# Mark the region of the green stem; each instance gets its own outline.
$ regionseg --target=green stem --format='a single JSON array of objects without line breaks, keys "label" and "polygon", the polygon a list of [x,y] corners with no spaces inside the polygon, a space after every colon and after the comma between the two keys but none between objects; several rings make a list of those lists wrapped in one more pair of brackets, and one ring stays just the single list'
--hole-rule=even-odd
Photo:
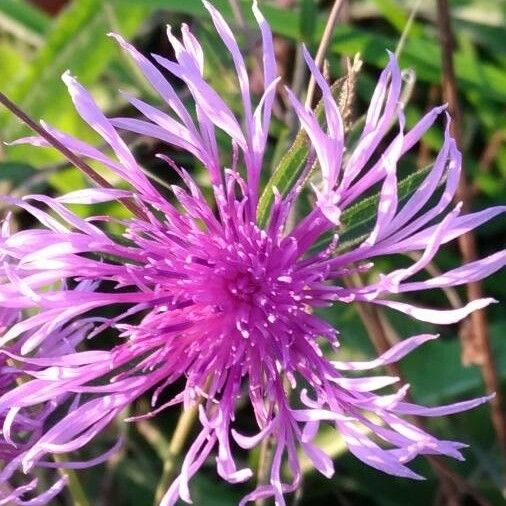
[{"label": "green stem", "polygon": [[[87,498],[86,494],[78,477],[76,472],[72,469],[62,467],[58,469],[61,475],[67,477],[67,487],[73,502],[73,506],[90,506],[90,503]],[[53,458],[55,462],[60,462],[64,463],[67,459],[62,455],[53,454]]]},{"label": "green stem", "polygon": [[411,10],[410,14],[397,45],[395,52],[396,59],[399,59],[402,52],[404,48],[407,37],[412,26],[416,16],[421,6],[422,0],[418,0]]},{"label": "green stem", "polygon": [[[257,486],[264,485],[268,483],[275,449],[274,440],[272,436],[267,436],[262,442],[260,448],[259,461],[257,471]],[[255,502],[255,506],[265,506],[267,500],[263,499],[257,499]]]},{"label": "green stem", "polygon": [[159,504],[165,493],[170,483],[173,478],[178,458],[184,447],[187,439],[191,431],[198,416],[198,403],[188,409],[183,411],[179,418],[165,455],[162,475],[158,484],[155,495],[155,505]]}]

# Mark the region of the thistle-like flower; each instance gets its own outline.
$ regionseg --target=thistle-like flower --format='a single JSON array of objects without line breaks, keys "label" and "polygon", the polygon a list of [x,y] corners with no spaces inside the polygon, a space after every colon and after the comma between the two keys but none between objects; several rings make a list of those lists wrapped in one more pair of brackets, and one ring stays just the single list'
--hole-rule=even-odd
[{"label": "thistle-like flower", "polygon": [[[402,341],[371,363],[339,361],[338,332],[313,310],[335,304],[368,303],[389,307],[425,322],[451,324],[488,305],[493,299],[473,300],[460,309],[442,310],[414,306],[390,297],[394,294],[459,285],[486,277],[506,264],[504,251],[425,280],[410,280],[434,258],[440,246],[505,211],[503,206],[461,216],[461,205],[451,206],[460,173],[460,154],[446,124],[443,147],[419,188],[401,205],[397,193],[397,163],[445,111],[444,105],[429,112],[407,132],[400,102],[401,74],[394,56],[379,78],[359,140],[351,152],[346,152],[342,120],[331,90],[307,52],[304,58],[321,91],[326,126],[287,89],[289,100],[311,144],[305,167],[294,187],[284,194],[277,191],[265,227],[256,220],[271,112],[278,85],[271,31],[255,4],[253,9],[262,33],[264,92],[256,108],[252,106],[247,68],[230,28],[211,4],[205,4],[236,68],[243,108],[244,128],[218,93],[205,82],[203,49],[185,24],[180,41],[168,30],[176,61],[153,55],[158,67],[119,36],[113,35],[167,104],[169,114],[138,99],[127,97],[145,119],[106,118],[87,91],[67,72],[63,77],[79,115],[109,144],[115,158],[46,124],[44,128],[75,154],[98,162],[130,183],[131,190],[87,189],[56,198],[39,195],[3,199],[30,212],[43,228],[18,232],[4,239],[0,306],[18,311],[29,310],[32,315],[11,326],[0,340],[2,346],[20,342],[16,362],[30,364],[33,357],[55,356],[46,343],[55,343],[55,328],[76,321],[94,324],[87,337],[98,342],[106,328],[118,330],[121,342],[108,351],[72,351],[61,355],[0,398],[0,413],[5,413],[5,430],[17,423],[21,410],[45,407],[53,399],[64,399],[73,409],[48,422],[19,460],[26,473],[50,455],[75,451],[88,443],[138,397],[154,388],[153,411],[132,418],[148,417],[181,402],[185,409],[199,402],[200,431],[185,456],[180,473],[161,500],[163,506],[175,504],[179,497],[190,503],[189,481],[210,455],[215,454],[218,474],[230,483],[248,481],[253,471],[237,467],[233,445],[249,450],[271,436],[275,445],[268,483],[257,486],[241,503],[273,496],[277,505],[285,505],[284,494],[298,488],[301,474],[297,451],[302,450],[325,477],[333,474],[332,460],[313,443],[321,424],[333,424],[353,454],[369,465],[396,476],[422,478],[406,465],[418,455],[437,454],[461,459],[461,443],[440,440],[402,418],[406,415],[439,416],[470,409],[488,399],[480,398],[440,407],[421,407],[405,400],[407,388],[383,395],[374,392],[399,380],[395,377],[348,374],[393,363],[436,335],[418,335]],[[183,186],[172,186],[174,202],[163,197],[143,172],[116,129],[147,135],[192,154],[208,171],[213,196],[207,199],[190,174],[163,155],[168,167],[180,176]],[[374,227],[356,247],[336,253],[341,214],[376,184],[381,188]],[[120,241],[100,225],[114,218],[99,216],[82,220],[67,207],[68,203],[92,204],[119,199],[134,201],[139,215],[118,221],[125,230]],[[420,251],[422,255],[408,267],[399,268],[362,287],[346,287],[345,276],[370,269],[374,257]],[[288,220],[313,165],[319,166],[320,182],[315,184],[315,206],[301,221],[290,227]],[[247,398],[259,429],[255,435],[243,435],[233,426],[237,403]],[[186,108],[160,70],[161,66],[185,83],[195,103],[195,118]],[[218,128],[231,140],[231,166],[223,169],[215,133]],[[157,403],[160,392],[183,377],[185,389],[168,402]],[[122,308],[116,316],[101,319],[89,312],[107,306]],[[379,146],[395,123],[396,135],[379,154]],[[33,137],[16,141],[46,146],[44,138]],[[327,342],[336,349],[332,358],[323,353]],[[77,282],[94,284],[63,290],[62,281],[70,287]],[[282,464],[286,460],[291,478],[282,477]],[[315,248],[318,241],[330,234],[326,247]]]}]

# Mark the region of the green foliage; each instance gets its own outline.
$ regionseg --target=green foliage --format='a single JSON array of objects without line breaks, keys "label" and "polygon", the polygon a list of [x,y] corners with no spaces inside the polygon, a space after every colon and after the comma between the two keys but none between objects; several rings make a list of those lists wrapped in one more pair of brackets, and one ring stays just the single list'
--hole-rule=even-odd
[{"label": "green foliage", "polygon": [[274,199],[274,189],[278,190],[283,196],[295,183],[299,177],[304,167],[308,154],[308,148],[307,139],[304,133],[300,132],[293,143],[282,158],[275,170],[273,175],[266,185],[260,198],[257,213],[258,221],[261,226],[265,226],[269,215],[269,211]]},{"label": "green foliage", "polygon": [[[351,248],[360,242],[363,237],[372,230],[376,218],[379,200],[379,192],[363,199],[344,211],[341,218],[342,226],[340,230],[340,236],[339,251],[346,250]],[[398,183],[397,192],[399,203],[401,205],[410,197],[415,193],[420,184],[430,171],[431,166],[418,170],[407,176]]]},{"label": "green foliage", "polygon": [[6,162],[0,162],[0,193],[10,193],[12,189],[24,183],[37,172],[32,166],[31,166],[24,163],[12,161],[8,161]]},{"label": "green foliage", "polygon": [[[10,77],[13,81],[9,88],[9,96],[14,102],[35,119],[41,118],[71,133],[87,133],[88,129],[83,129],[59,76],[69,68],[84,85],[91,86],[101,76],[112,58],[117,55],[117,47],[106,35],[111,29],[104,3],[98,0],[80,0],[71,4],[56,20],[49,29],[44,43],[24,72]],[[142,6],[118,6],[113,11],[122,32],[127,36],[131,36],[150,10]],[[20,125],[19,121],[3,109],[0,113],[0,125],[1,137],[7,141],[29,133],[27,129]],[[48,156],[48,152],[26,147],[20,148],[12,148],[13,157],[32,160],[38,162],[42,159],[52,159],[56,155]]]},{"label": "green foliage", "polygon": [[318,12],[317,4],[312,0],[301,0],[299,30],[300,28],[300,40],[304,42],[306,45],[311,46],[315,41],[315,34]]},{"label": "green foliage", "polygon": [[3,0],[0,4],[0,27],[4,30],[9,31],[18,36],[25,37],[30,41],[37,41],[39,36],[43,36],[49,28],[50,22],[49,18],[41,11],[33,6],[26,0]]}]

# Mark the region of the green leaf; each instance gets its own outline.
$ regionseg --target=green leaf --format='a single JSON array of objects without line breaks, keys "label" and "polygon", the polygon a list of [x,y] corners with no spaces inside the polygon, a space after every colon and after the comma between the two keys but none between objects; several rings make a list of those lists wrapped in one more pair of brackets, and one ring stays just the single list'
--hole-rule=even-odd
[{"label": "green leaf", "polygon": [[[409,355],[402,361],[401,366],[406,375],[406,379],[412,384],[412,391],[416,401],[426,405],[435,405],[451,401],[478,392],[483,392],[483,382],[479,368],[475,367],[463,367],[460,357],[462,352],[458,338],[446,341],[441,339],[426,344],[418,351]],[[503,337],[506,330],[506,322],[498,321],[489,326],[491,343],[496,368],[500,381],[504,381],[506,377],[506,341]],[[430,364],[431,372],[427,375],[427,364]]]},{"label": "green leaf", "polygon": [[50,176],[49,180],[53,188],[60,194],[64,194],[74,190],[77,188],[82,188],[86,186],[86,179],[83,173],[75,167],[70,167],[58,170],[59,171]]},{"label": "green leaf", "polygon": [[[80,0],[72,3],[55,21],[43,46],[39,51],[28,69],[12,87],[10,98],[35,119],[41,118],[71,133],[78,133],[90,136],[89,129],[85,128],[75,112],[72,104],[60,79],[62,73],[69,68],[86,87],[92,85],[107,67],[109,60],[118,54],[117,46],[105,35],[110,31],[103,8],[103,2],[96,0]],[[122,33],[127,37],[133,35],[149,10],[142,5],[120,5],[114,10]],[[28,129],[9,113],[2,111],[0,118],[0,126],[3,138],[9,140],[28,133]],[[41,150],[35,150],[28,147],[8,148],[13,156],[25,159],[30,158],[30,154],[39,161]]]},{"label": "green leaf", "polygon": [[[369,233],[375,223],[379,201],[379,192],[374,195],[365,198],[344,211],[341,217],[342,228],[340,234],[340,241],[339,250],[345,250],[357,244],[361,240],[363,236]],[[425,177],[432,169],[432,164],[409,175],[400,181],[397,188],[399,203],[401,203],[409,198],[418,188],[420,184]]]},{"label": "green leaf", "polygon": [[137,451],[135,457],[123,459],[119,463],[115,473],[115,478],[118,484],[119,492],[119,496],[117,504],[121,504],[128,506],[151,504],[152,503],[146,499],[153,496],[157,481],[157,470],[152,463],[142,452]]},{"label": "green leaf", "polygon": [[[354,246],[365,239],[372,229],[376,220],[379,197],[379,192],[363,199],[343,212],[341,218],[341,227],[339,230],[340,241],[337,250],[339,252],[344,251]],[[417,189],[422,181],[432,168],[432,164],[411,174],[400,181],[397,188],[399,202],[401,203],[409,198]],[[331,238],[331,234],[327,234],[315,244],[314,249],[318,249],[329,242]]]},{"label": "green leaf", "polygon": [[482,23],[473,22],[465,19],[458,19],[452,19],[454,27],[456,33],[461,34],[468,34],[474,41],[479,43],[486,47],[495,55],[506,56],[506,48],[503,42],[506,38],[506,25],[503,23],[497,26],[493,26]]},{"label": "green leaf", "polygon": [[5,185],[6,184],[12,188],[26,181],[29,177],[33,176],[36,171],[33,167],[27,164],[19,162],[14,162],[9,161],[5,162],[0,162],[0,185]]},{"label": "green leaf", "polygon": [[373,0],[380,13],[397,31],[402,32],[407,22],[407,16],[400,5],[394,0]]},{"label": "green leaf", "polygon": [[[386,49],[394,50],[397,43],[397,37],[388,37],[364,28],[351,27],[340,23],[335,29],[331,49],[335,54],[353,56],[359,51],[364,62],[383,67],[387,61]],[[439,83],[441,74],[441,62],[439,45],[430,32],[419,36],[408,38],[401,60],[402,66],[415,68],[419,79],[433,83]],[[503,69],[489,60],[480,64],[480,75],[477,75],[473,68],[469,68],[469,61],[460,49],[455,50],[455,71],[461,88],[480,88],[484,78],[489,86],[489,98],[506,104],[506,75]],[[261,9],[275,33],[295,40],[301,41],[300,20],[300,12],[262,3]],[[208,18],[208,13],[199,2],[182,2],[178,0],[144,0],[143,4],[168,10],[168,11]],[[228,0],[214,0],[213,5],[218,8],[229,22],[234,23],[234,17]],[[255,29],[256,23],[251,12],[251,0],[240,0],[240,5],[246,22]],[[315,25],[314,36],[316,41],[322,35],[326,20],[325,16],[320,16]],[[137,5],[139,0],[112,0],[116,3],[127,5]],[[397,15],[395,22],[400,28],[400,19]],[[413,27],[417,35],[417,24]],[[385,5],[392,3],[383,1]]]},{"label": "green leaf", "polygon": [[311,46],[314,42],[317,23],[317,17],[318,13],[317,4],[314,0],[302,0],[300,8],[300,20],[299,24],[300,28],[300,38],[306,45]]},{"label": "green leaf", "polygon": [[33,6],[28,2],[24,0],[1,0],[0,5],[0,27],[6,31],[26,42],[37,45],[42,41],[42,37],[50,25],[50,18],[41,11]]},{"label": "green leaf", "polygon": [[245,491],[229,486],[222,480],[218,481],[200,472],[191,482],[191,491],[194,504],[199,505],[199,504],[209,506],[234,506],[238,504],[245,493]]},{"label": "green leaf", "polygon": [[13,44],[11,44],[0,42],[0,60],[1,64],[0,81],[0,89],[9,92],[13,84],[13,77],[22,73],[26,70],[28,63],[26,62],[26,58],[22,51]]},{"label": "green leaf", "polygon": [[304,133],[299,132],[292,146],[288,149],[276,168],[273,175],[268,182],[259,200],[257,215],[258,222],[261,227],[265,226],[269,215],[269,211],[274,199],[274,188],[280,191],[281,194],[285,194],[294,185],[303,169],[308,155],[308,147],[307,138]]},{"label": "green leaf", "polygon": [[[440,338],[423,345],[399,362],[405,380],[411,384],[412,393],[416,402],[423,405],[432,406],[443,404],[477,395],[483,395],[483,381],[478,367],[464,367],[460,361],[461,349],[458,338],[446,339]],[[338,352],[328,358],[340,360],[369,360],[376,355],[369,338],[354,308],[346,305],[340,305],[322,311],[326,320],[340,330],[342,345]],[[342,466],[342,459],[347,457],[347,450],[341,435],[332,427],[323,425],[315,439],[315,443],[334,459],[339,458]],[[496,368],[501,381],[506,381],[506,342],[503,338],[506,328],[506,322],[499,322],[490,324],[490,338],[496,363]],[[418,333],[435,332],[434,328],[390,310],[386,313],[389,320],[403,338]],[[313,465],[303,452],[299,452],[303,473],[313,472]],[[428,364],[431,368],[428,374]]]},{"label": "green leaf", "polygon": [[[299,15],[296,11],[284,9],[262,2],[260,6],[262,12],[270,24],[273,31],[297,39],[300,33],[299,28]],[[208,12],[200,1],[193,1],[183,2],[180,0],[143,0],[143,5],[187,15],[210,18]],[[227,21],[234,22],[234,15],[229,0],[213,0],[212,3],[214,7],[220,11]],[[257,25],[251,9],[252,5],[252,0],[239,0],[239,4],[243,15],[246,22],[253,27]],[[130,6],[139,4],[139,0],[110,0],[112,4]]]}]

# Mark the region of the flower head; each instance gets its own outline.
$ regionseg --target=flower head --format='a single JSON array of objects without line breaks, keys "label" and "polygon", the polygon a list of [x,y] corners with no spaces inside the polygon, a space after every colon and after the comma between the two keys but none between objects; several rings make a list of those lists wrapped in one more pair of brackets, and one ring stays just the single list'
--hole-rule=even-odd
[{"label": "flower head", "polygon": [[[54,329],[78,321],[95,326],[86,336],[100,341],[104,328],[118,329],[121,342],[108,351],[63,351],[48,368],[41,367],[32,378],[0,397],[0,412],[16,421],[19,410],[43,406],[56,396],[72,403],[73,410],[48,423],[20,460],[27,472],[50,454],[75,451],[85,445],[135,399],[154,388],[153,411],[133,418],[149,417],[180,402],[186,407],[199,402],[201,430],[186,454],[180,474],[160,503],[171,506],[180,498],[190,502],[189,481],[214,451],[219,475],[231,483],[249,480],[252,470],[237,467],[233,444],[249,450],[273,435],[275,446],[269,483],[257,487],[242,503],[273,495],[277,505],[285,504],[284,494],[297,489],[301,474],[297,451],[301,448],[323,475],[332,476],[332,461],[313,441],[322,423],[335,425],[353,454],[371,466],[397,476],[421,478],[406,465],[419,454],[439,454],[461,459],[462,444],[438,439],[405,420],[404,415],[438,416],[470,409],[486,401],[486,397],[435,408],[421,407],[405,400],[406,387],[385,396],[375,392],[396,382],[399,378],[350,374],[395,362],[436,335],[418,335],[402,341],[376,360],[366,362],[333,361],[322,352],[329,342],[338,358],[338,332],[313,310],[334,304],[369,303],[390,307],[422,321],[448,325],[491,303],[491,299],[474,300],[460,309],[440,310],[419,307],[389,298],[393,294],[458,285],[483,278],[505,265],[504,251],[424,281],[410,280],[432,260],[440,246],[505,211],[504,206],[462,216],[460,205],[450,208],[460,173],[460,154],[450,134],[445,106],[432,110],[407,132],[400,103],[401,73],[393,55],[380,77],[356,146],[348,154],[340,112],[330,89],[307,51],[306,64],[321,89],[326,126],[287,89],[288,97],[311,143],[304,171],[288,193],[277,192],[265,227],[257,219],[263,162],[272,108],[278,83],[270,29],[255,4],[253,10],[261,30],[263,45],[264,94],[253,108],[246,67],[231,30],[211,4],[205,4],[236,68],[243,108],[244,128],[223,99],[205,82],[203,49],[185,24],[180,41],[168,30],[176,61],[153,55],[158,67],[119,36],[113,35],[166,103],[169,114],[134,97],[127,98],[145,119],[106,118],[87,91],[67,72],[63,77],[79,114],[109,145],[114,157],[47,125],[43,127],[73,152],[101,163],[130,183],[132,190],[88,189],[53,198],[41,195],[3,199],[32,213],[43,226],[4,237],[0,305],[18,311],[30,309],[33,315],[11,326],[0,340],[1,346],[22,342],[17,361],[31,364],[31,356],[46,357],[62,338]],[[173,202],[163,197],[142,170],[116,129],[148,135],[194,155],[207,169],[214,197],[207,199],[190,174],[163,155],[168,169],[177,172],[183,185],[172,186]],[[434,164],[415,193],[401,204],[397,194],[397,165],[402,155],[415,145],[441,114],[446,114],[445,142]],[[381,187],[374,226],[356,247],[337,253],[341,214],[376,184]],[[137,216],[119,221],[125,232],[120,240],[100,226],[113,217],[80,218],[67,207],[68,203],[91,204],[119,199],[132,199],[140,211]],[[422,255],[407,268],[399,268],[362,287],[347,287],[343,277],[370,269],[373,257],[422,251]],[[314,208],[292,227],[289,218],[313,164],[320,168]],[[258,426],[258,434],[245,436],[233,427],[238,400],[248,398]],[[196,105],[194,118],[160,71],[161,66],[185,83]],[[216,128],[226,133],[232,142],[230,166],[223,169],[215,134]],[[168,403],[157,403],[160,392],[183,377],[186,387]],[[114,317],[100,318],[89,312],[105,306],[120,308]],[[394,123],[397,133],[379,155],[379,147]],[[281,469],[285,456],[292,476],[286,483]],[[45,146],[46,140],[33,137],[18,141]],[[62,279],[68,286],[81,281],[80,288],[63,290]],[[318,240],[332,234],[324,247],[316,248]],[[437,200],[428,210],[426,204],[432,196]],[[444,189],[439,198],[436,191],[443,181]]]}]

